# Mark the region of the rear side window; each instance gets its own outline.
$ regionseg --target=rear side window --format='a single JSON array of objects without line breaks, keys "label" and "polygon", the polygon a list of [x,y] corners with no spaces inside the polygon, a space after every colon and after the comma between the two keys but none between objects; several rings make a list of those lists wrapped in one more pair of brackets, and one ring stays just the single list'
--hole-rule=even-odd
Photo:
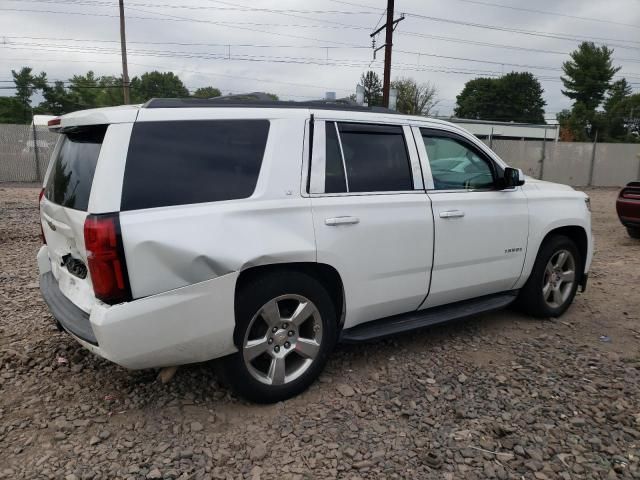
[{"label": "rear side window", "polygon": [[406,146],[402,126],[347,123],[338,123],[338,127],[347,176],[348,192],[381,192],[413,190],[410,162]]},{"label": "rear side window", "polygon": [[246,198],[252,195],[256,185],[266,145],[269,129],[269,120],[207,120],[195,121],[140,122],[134,125],[124,175],[121,210],[130,210]]},{"label": "rear side window", "polygon": [[55,159],[45,187],[45,197],[52,202],[65,207],[77,210],[87,211],[93,179],[99,155],[107,128],[106,124],[81,128],[63,135],[58,155]]}]

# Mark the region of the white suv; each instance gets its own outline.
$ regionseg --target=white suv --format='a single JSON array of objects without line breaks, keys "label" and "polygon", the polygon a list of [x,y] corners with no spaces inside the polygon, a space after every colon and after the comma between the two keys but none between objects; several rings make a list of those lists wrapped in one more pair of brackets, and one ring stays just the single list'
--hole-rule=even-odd
[{"label": "white suv", "polygon": [[221,374],[236,392],[256,402],[274,402],[302,392],[319,375],[336,341],[365,341],[504,307],[515,301],[525,312],[542,317],[561,315],[571,304],[578,286],[585,287],[592,256],[591,225],[588,196],[569,187],[525,178],[520,171],[509,167],[479,140],[454,124],[427,118],[321,103],[228,103],[205,100],[155,99],[147,104],[81,111],[53,120],[50,126],[62,134],[51,160],[40,199],[44,245],[38,254],[42,294],[61,327],[94,353],[128,368],[166,367],[218,358]]}]

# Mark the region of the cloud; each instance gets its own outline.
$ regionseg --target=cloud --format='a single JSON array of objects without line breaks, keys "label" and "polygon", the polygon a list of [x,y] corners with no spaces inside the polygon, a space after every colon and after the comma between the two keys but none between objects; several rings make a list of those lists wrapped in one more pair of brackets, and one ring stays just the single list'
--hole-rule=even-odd
[{"label": "cloud", "polygon": [[[127,36],[131,76],[155,69],[176,72],[191,90],[212,84],[224,92],[269,91],[294,100],[323,97],[326,91],[336,91],[339,97],[354,92],[360,76],[369,66],[382,75],[383,51],[373,62],[369,34],[379,20],[384,1],[353,0],[343,3],[331,0],[266,0],[251,3],[246,0],[189,0],[181,4],[174,0],[125,0],[127,15]],[[437,87],[440,100],[439,114],[449,115],[466,81],[478,76],[528,70],[540,77],[545,93],[547,117],[571,104],[561,93],[560,68],[570,51],[577,47],[579,41],[543,37],[444,22],[407,15],[396,29],[392,77],[410,76],[421,82],[429,81]],[[118,9],[116,2],[100,0],[22,1],[4,1],[0,10],[0,72],[0,80],[11,79],[10,70],[26,65],[47,73],[50,79],[65,79],[90,69],[99,74],[120,74]],[[640,7],[635,0],[567,0],[532,3],[528,1],[480,0],[476,3],[462,0],[396,0],[397,17],[403,12],[458,21],[589,38],[618,39],[620,47],[615,47],[615,62],[635,85],[640,87],[640,45],[638,29],[612,23],[590,21],[496,7],[479,3],[503,4],[514,8],[537,9],[640,26]],[[262,10],[237,10],[237,5]],[[513,48],[500,48],[481,44],[499,44]],[[382,35],[376,39],[378,47],[385,41]],[[327,10],[333,13],[308,13]]]}]

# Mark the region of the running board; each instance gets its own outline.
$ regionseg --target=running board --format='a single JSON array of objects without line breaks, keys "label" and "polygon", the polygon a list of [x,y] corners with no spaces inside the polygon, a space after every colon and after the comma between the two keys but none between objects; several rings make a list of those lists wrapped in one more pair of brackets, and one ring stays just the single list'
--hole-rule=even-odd
[{"label": "running board", "polygon": [[434,325],[464,318],[501,309],[512,303],[516,298],[518,291],[510,291],[502,293],[490,295],[451,304],[384,318],[364,323],[342,331],[340,337],[340,341],[346,343],[356,343],[377,339]]}]

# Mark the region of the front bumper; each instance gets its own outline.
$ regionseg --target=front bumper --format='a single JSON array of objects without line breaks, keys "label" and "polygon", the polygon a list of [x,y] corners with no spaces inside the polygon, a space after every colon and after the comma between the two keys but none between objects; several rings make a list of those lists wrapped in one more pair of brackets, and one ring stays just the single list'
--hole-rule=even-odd
[{"label": "front bumper", "polygon": [[52,273],[41,267],[40,283],[42,294],[53,315],[63,328],[85,347],[94,353],[124,367],[134,369],[164,367],[205,361],[238,351],[233,342],[233,332],[235,327],[234,296],[237,272],[159,294],[112,306],[95,301],[89,313],[82,311],[61,292]]}]

